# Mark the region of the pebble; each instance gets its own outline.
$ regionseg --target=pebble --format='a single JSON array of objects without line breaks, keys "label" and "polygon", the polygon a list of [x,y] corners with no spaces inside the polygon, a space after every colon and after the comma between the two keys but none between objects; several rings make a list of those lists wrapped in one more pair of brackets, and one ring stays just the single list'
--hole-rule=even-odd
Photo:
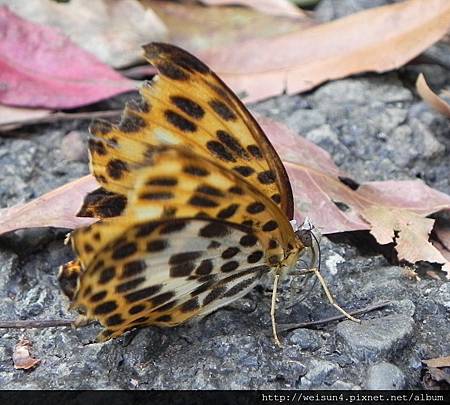
[{"label": "pebble", "polygon": [[405,388],[405,376],[401,370],[398,367],[391,363],[385,362],[380,362],[369,367],[367,375],[366,387],[364,388],[371,390],[399,390]]}]

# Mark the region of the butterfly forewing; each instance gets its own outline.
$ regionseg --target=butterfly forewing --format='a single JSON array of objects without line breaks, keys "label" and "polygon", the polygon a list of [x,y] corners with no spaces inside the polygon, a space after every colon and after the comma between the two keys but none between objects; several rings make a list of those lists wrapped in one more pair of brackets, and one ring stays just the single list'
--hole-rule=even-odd
[{"label": "butterfly forewing", "polygon": [[135,182],[135,167],[145,164],[150,147],[160,145],[181,145],[200,155],[217,160],[224,167],[237,173],[260,190],[282,208],[289,219],[293,216],[292,192],[286,172],[277,154],[257,123],[240,101],[208,67],[187,52],[173,46],[164,44],[151,44],[145,47],[145,57],[161,72],[151,84],[144,85],[141,89],[142,101],[128,106],[125,111],[120,124],[115,126],[102,121],[91,126],[90,154],[92,170],[103,187],[109,191],[125,195]]}]

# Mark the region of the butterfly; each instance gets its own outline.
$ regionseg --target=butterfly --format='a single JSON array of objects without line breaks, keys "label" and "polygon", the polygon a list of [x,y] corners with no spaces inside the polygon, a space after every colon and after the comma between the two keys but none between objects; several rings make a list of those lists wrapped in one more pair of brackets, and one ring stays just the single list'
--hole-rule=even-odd
[{"label": "butterfly", "polygon": [[[176,326],[195,317],[202,317],[243,296],[256,286],[264,274],[271,273],[276,281],[291,270],[308,247],[303,232],[295,232],[290,222],[293,217],[294,202],[288,176],[279,156],[256,121],[238,98],[209,67],[188,52],[169,44],[153,43],[143,46],[145,58],[159,71],[151,82],[143,84],[140,90],[141,99],[126,104],[120,123],[116,125],[100,120],[90,126],[89,152],[91,172],[102,187],[87,196],[79,215],[99,217],[99,222],[72,232],[70,241],[77,258],[61,267],[59,279],[62,288],[86,319],[97,319],[104,328],[98,337],[101,342],[116,337],[134,328],[154,325],[162,327]],[[272,315],[274,335],[277,341],[274,319]]]}]

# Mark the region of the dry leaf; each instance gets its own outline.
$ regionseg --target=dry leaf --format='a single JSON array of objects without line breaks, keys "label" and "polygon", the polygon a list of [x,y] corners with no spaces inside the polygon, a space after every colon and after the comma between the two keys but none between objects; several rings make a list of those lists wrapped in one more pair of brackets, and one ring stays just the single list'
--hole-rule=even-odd
[{"label": "dry leaf", "polygon": [[421,361],[426,364],[429,367],[438,367],[436,368],[445,367],[450,367],[450,356],[445,356],[447,357],[442,357],[424,360]]},{"label": "dry leaf", "polygon": [[421,376],[422,378],[422,382],[425,388],[431,390],[448,390],[450,387],[450,356],[446,356],[448,357],[443,357],[425,360],[421,361],[427,366],[422,368]]},{"label": "dry leaf", "polygon": [[437,263],[442,265],[442,270],[448,273],[450,279],[450,263],[429,241],[429,237],[434,225],[435,219],[425,218],[409,210],[382,206],[374,206],[363,210],[360,215],[371,224],[371,228],[370,232],[376,239],[382,245],[395,242],[395,250],[397,251],[399,260],[405,260],[412,263],[420,261],[427,261],[431,263]]},{"label": "dry leaf", "polygon": [[247,94],[246,102],[252,102],[280,94],[284,91],[293,94],[311,89],[324,81],[345,77],[352,74],[370,71],[383,72],[400,67],[444,36],[450,27],[450,2],[446,0],[429,0],[425,5],[423,0],[412,0],[362,11],[344,18],[276,38],[245,41],[219,49],[214,49],[198,54],[201,58],[215,70],[224,81],[239,94]]},{"label": "dry leaf", "polygon": [[28,108],[12,107],[0,105],[0,125],[2,131],[8,131],[20,127],[20,123],[31,119],[44,117],[52,113],[50,110],[42,109],[34,109]]},{"label": "dry leaf", "polygon": [[425,102],[426,102],[433,108],[437,111],[446,116],[450,118],[450,105],[446,101],[431,90],[427,83],[423,74],[421,73],[418,77],[416,83],[416,87],[419,94]]},{"label": "dry leaf", "polygon": [[151,7],[170,30],[170,42],[195,53],[209,49],[218,48],[243,42],[254,38],[266,39],[304,29],[315,24],[314,20],[306,16],[299,19],[280,17],[260,13],[252,9],[240,7],[205,7],[201,5],[149,0],[140,0],[145,7]]},{"label": "dry leaf", "polygon": [[6,4],[19,15],[32,21],[48,26],[59,29],[69,37],[82,48],[93,54],[102,61],[117,68],[127,66],[143,59],[140,46],[151,41],[165,40],[167,33],[166,27],[151,9],[146,9],[136,0],[98,0],[89,2],[85,0],[72,0],[68,2],[61,2],[46,0],[13,0],[0,0],[0,4]]},{"label": "dry leaf", "polygon": [[34,358],[30,355],[30,350],[32,346],[31,342],[28,339],[22,338],[16,345],[14,349],[13,356],[13,361],[15,369],[21,369],[28,370],[33,368],[40,364],[41,360]]},{"label": "dry leaf", "polygon": [[86,176],[71,182],[25,204],[18,205],[10,208],[0,210],[0,234],[15,230],[24,228],[43,227],[56,227],[73,229],[74,228],[91,224],[94,220],[91,218],[80,218],[75,216],[82,205],[83,200],[86,194],[99,187],[93,176]]},{"label": "dry leaf", "polygon": [[291,17],[300,17],[305,16],[305,13],[287,0],[200,0],[203,4],[212,6],[233,5],[241,5],[253,8],[258,11],[264,13],[272,15],[286,16]]},{"label": "dry leaf", "polygon": [[23,19],[10,11],[7,6],[0,6],[0,80],[0,103],[10,105],[26,107],[43,107],[52,109],[71,108],[86,105],[136,88],[134,82],[123,77],[108,66],[99,61],[96,57],[80,48],[53,28],[42,26]]},{"label": "dry leaf", "polygon": [[297,218],[300,222],[306,216],[310,217],[315,225],[325,234],[363,230],[370,230],[370,225],[359,215],[363,210],[372,206],[383,206],[400,209],[407,209],[416,214],[424,217],[443,210],[450,210],[450,196],[429,187],[421,180],[368,182],[359,185],[335,165],[330,155],[323,149],[301,137],[283,125],[266,118],[258,116],[258,121],[280,155],[288,172],[293,189]]}]

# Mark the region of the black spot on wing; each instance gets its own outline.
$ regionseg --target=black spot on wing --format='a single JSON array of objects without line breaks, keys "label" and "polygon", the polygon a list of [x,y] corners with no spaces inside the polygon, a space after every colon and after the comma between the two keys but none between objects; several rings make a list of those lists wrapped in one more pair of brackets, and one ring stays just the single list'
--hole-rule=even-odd
[{"label": "black spot on wing", "polygon": [[200,195],[195,195],[190,198],[189,203],[191,205],[199,207],[212,208],[217,207],[219,204],[215,201]]},{"label": "black spot on wing", "polygon": [[216,300],[222,296],[222,295],[226,290],[226,288],[221,286],[222,287],[217,287],[212,290],[204,299],[203,301],[203,305],[207,305],[212,302]]},{"label": "black spot on wing", "polygon": [[136,132],[145,127],[146,127],[146,123],[144,119],[138,115],[129,112],[129,113],[123,116],[119,124],[119,129],[124,132],[127,133],[131,133]]},{"label": "black spot on wing", "polygon": [[114,250],[112,256],[113,259],[117,260],[125,258],[133,254],[137,251],[137,244],[134,242],[127,242],[129,243],[122,244],[114,248]]},{"label": "black spot on wing", "polygon": [[239,205],[237,204],[230,204],[229,206],[221,210],[217,215],[218,218],[223,219],[227,219],[231,217],[235,214],[239,207]]},{"label": "black spot on wing", "polygon": [[107,283],[115,277],[116,273],[116,271],[114,267],[111,266],[106,268],[101,272],[98,282],[103,285]]},{"label": "black spot on wing", "polygon": [[207,238],[217,238],[224,237],[229,234],[230,230],[229,229],[226,225],[219,222],[211,222],[200,229],[199,234],[199,236]]},{"label": "black spot on wing", "polygon": [[178,180],[174,177],[158,177],[150,179],[146,183],[146,185],[161,186],[168,186],[168,187],[177,185],[178,184]]},{"label": "black spot on wing", "polygon": [[236,120],[236,116],[234,112],[223,102],[217,99],[216,99],[209,101],[209,104],[212,108],[220,117],[226,121],[232,120]]},{"label": "black spot on wing", "polygon": [[145,262],[141,260],[135,260],[124,264],[123,268],[123,272],[121,278],[126,278],[131,277],[137,275],[141,273],[145,270],[146,266]]},{"label": "black spot on wing", "polygon": [[227,132],[223,130],[218,130],[216,133],[217,137],[222,144],[223,144],[239,156],[244,158],[249,159],[249,155],[248,154],[237,139],[233,136]]},{"label": "black spot on wing", "polygon": [[276,178],[275,174],[271,170],[267,170],[269,171],[266,171],[258,173],[258,180],[263,184],[271,184],[275,182]]},{"label": "black spot on wing", "polygon": [[183,171],[186,173],[190,174],[194,176],[200,177],[204,177],[209,175],[209,172],[205,169],[201,167],[193,165],[189,165],[185,167],[184,166]]},{"label": "black spot on wing", "polygon": [[200,119],[204,116],[205,112],[201,106],[191,99],[181,96],[171,96],[170,99],[179,109],[191,117],[195,119]]},{"label": "black spot on wing", "polygon": [[128,172],[129,170],[127,164],[123,161],[119,159],[112,159],[107,163],[106,167],[106,171],[108,175],[112,178],[116,180],[118,180],[123,177],[124,172]]},{"label": "black spot on wing", "polygon": [[180,311],[184,313],[195,311],[195,310],[199,309],[200,306],[199,305],[198,299],[199,298],[195,297],[193,298],[192,298],[187,301],[180,306]]},{"label": "black spot on wing", "polygon": [[244,177],[247,177],[254,173],[254,169],[249,166],[237,166],[232,169]]},{"label": "black spot on wing", "polygon": [[171,110],[166,110],[164,113],[166,120],[172,124],[175,127],[179,129],[184,132],[195,132],[197,129],[197,125],[193,122],[184,117],[176,112]]},{"label": "black spot on wing", "polygon": [[234,162],[236,161],[232,154],[225,148],[223,144],[217,141],[208,141],[206,145],[209,151],[215,155],[217,157],[222,160],[230,162]]},{"label": "black spot on wing", "polygon": [[97,315],[106,314],[112,312],[116,309],[117,309],[117,304],[113,301],[107,301],[97,306],[94,310],[94,314]]},{"label": "black spot on wing", "polygon": [[254,158],[259,159],[263,158],[262,152],[261,152],[260,148],[256,145],[249,145],[247,148],[248,151]]},{"label": "black spot on wing", "polygon": [[150,286],[140,290],[135,291],[124,296],[126,301],[130,303],[136,302],[139,301],[150,298],[151,297],[162,289],[162,285],[153,285],[155,286]]},{"label": "black spot on wing", "polygon": [[157,239],[148,242],[146,248],[147,252],[149,252],[153,253],[162,251],[166,249],[168,245],[168,241],[163,239]]}]

